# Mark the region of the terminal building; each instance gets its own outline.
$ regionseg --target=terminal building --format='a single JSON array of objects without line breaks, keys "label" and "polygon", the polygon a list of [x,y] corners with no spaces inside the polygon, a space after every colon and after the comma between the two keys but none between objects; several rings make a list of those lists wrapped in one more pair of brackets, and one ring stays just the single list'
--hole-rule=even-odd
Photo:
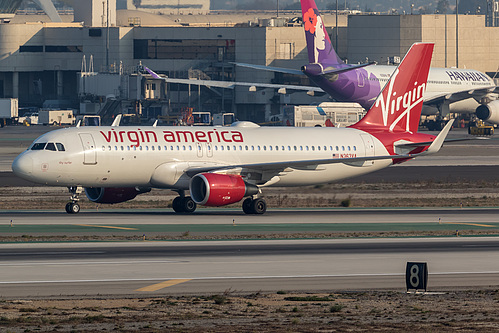
[{"label": "terminal building", "polygon": [[[327,95],[311,96],[303,92],[280,93],[275,89],[259,89],[237,88],[233,90],[190,85],[168,84],[140,74],[140,64],[169,77],[302,85],[312,84],[305,77],[256,70],[235,66],[236,62],[298,69],[308,62],[303,28],[300,23],[301,12],[272,13],[258,12],[232,13],[206,13],[204,9],[197,12],[182,8],[158,15],[135,8],[118,10],[116,0],[105,2],[97,0],[75,2],[74,12],[67,15],[60,15],[61,22],[54,22],[45,15],[13,15],[13,8],[19,1],[11,0],[10,8],[2,8],[7,18],[0,25],[0,98],[18,98],[21,106],[71,107],[89,113],[137,113],[147,118],[177,114],[183,109],[191,108],[197,111],[234,112],[240,120],[250,120],[263,123],[282,113],[283,105],[317,104],[328,100]],[[370,61],[396,64],[414,42],[436,42],[432,66],[472,68],[495,76],[499,63],[495,58],[499,50],[499,27],[487,27],[484,15],[459,15],[458,44],[459,53],[456,57],[456,15],[339,15],[337,30],[335,13],[327,12],[322,15],[338,54],[350,63]],[[201,0],[195,7],[205,8]],[[152,6],[154,1],[141,1]],[[118,7],[124,3],[118,0]]]}]

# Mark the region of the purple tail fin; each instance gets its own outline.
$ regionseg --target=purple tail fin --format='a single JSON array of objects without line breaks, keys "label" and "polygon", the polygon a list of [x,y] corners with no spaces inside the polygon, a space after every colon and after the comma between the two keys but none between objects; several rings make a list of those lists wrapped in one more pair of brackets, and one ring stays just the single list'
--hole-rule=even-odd
[{"label": "purple tail fin", "polygon": [[322,18],[320,15],[314,0],[301,0],[302,15],[304,24],[305,34],[308,52],[309,60],[310,63],[320,63],[328,65],[332,65],[345,64],[338,56],[333,48],[328,34],[324,26]]}]

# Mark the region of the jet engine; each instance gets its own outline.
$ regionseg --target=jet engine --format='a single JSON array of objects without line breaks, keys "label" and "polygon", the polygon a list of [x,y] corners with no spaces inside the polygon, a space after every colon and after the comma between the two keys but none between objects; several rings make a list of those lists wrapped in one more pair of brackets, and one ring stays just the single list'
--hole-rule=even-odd
[{"label": "jet engine", "polygon": [[476,114],[479,119],[492,123],[499,124],[499,100],[495,100],[487,104],[483,104],[479,106],[476,110]]},{"label": "jet engine", "polygon": [[150,191],[150,189],[141,189],[133,187],[129,188],[85,188],[85,193],[89,200],[93,202],[100,203],[111,204],[124,202],[135,198],[139,194],[145,193]]},{"label": "jet engine", "polygon": [[196,174],[191,180],[190,185],[190,193],[192,198],[197,204],[209,206],[222,206],[237,202],[246,196],[250,196],[258,193],[260,189],[255,185],[246,183],[240,175],[229,175],[210,173]]}]

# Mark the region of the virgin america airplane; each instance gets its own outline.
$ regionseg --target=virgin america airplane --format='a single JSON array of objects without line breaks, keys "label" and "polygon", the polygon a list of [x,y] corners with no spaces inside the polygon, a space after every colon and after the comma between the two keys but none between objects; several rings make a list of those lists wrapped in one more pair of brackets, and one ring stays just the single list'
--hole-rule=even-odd
[{"label": "virgin america airplane", "polygon": [[[17,176],[38,183],[69,188],[71,199],[66,206],[67,213],[80,212],[79,196],[84,190],[89,200],[98,203],[116,203],[130,200],[152,188],[172,189],[180,194],[171,202],[175,212],[193,213],[197,205],[222,206],[238,202],[246,198],[241,205],[245,214],[263,214],[266,210],[266,203],[262,197],[261,189],[268,186],[297,186],[327,183],[372,172],[422,155],[436,153],[440,148],[451,126],[450,121],[437,137],[417,132],[434,44],[417,43],[413,45],[380,94],[373,106],[362,120],[348,128],[326,128],[262,127],[250,122],[239,122],[231,127],[160,127],[153,126],[125,127],[77,127],[55,130],[38,137],[28,149],[13,160],[12,169]],[[190,196],[184,195],[188,189]]]}]

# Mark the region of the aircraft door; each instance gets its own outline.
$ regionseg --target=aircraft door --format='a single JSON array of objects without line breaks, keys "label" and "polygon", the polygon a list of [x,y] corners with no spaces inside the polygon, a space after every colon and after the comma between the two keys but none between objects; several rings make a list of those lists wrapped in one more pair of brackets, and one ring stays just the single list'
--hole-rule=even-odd
[{"label": "aircraft door", "polygon": [[366,78],[364,74],[361,70],[356,70],[357,73],[358,87],[361,88],[365,86],[365,82]]},{"label": "aircraft door", "polygon": [[[375,154],[375,148],[373,139],[371,135],[369,134],[361,134],[361,137],[364,143],[365,155],[366,156],[374,156]],[[364,162],[363,166],[367,166],[372,165],[374,164],[374,160],[369,160]]]},{"label": "aircraft door", "polygon": [[95,143],[93,137],[90,133],[80,133],[79,135],[82,145],[84,152],[84,159],[83,164],[88,165],[93,165],[97,164],[96,155],[96,150]]}]

